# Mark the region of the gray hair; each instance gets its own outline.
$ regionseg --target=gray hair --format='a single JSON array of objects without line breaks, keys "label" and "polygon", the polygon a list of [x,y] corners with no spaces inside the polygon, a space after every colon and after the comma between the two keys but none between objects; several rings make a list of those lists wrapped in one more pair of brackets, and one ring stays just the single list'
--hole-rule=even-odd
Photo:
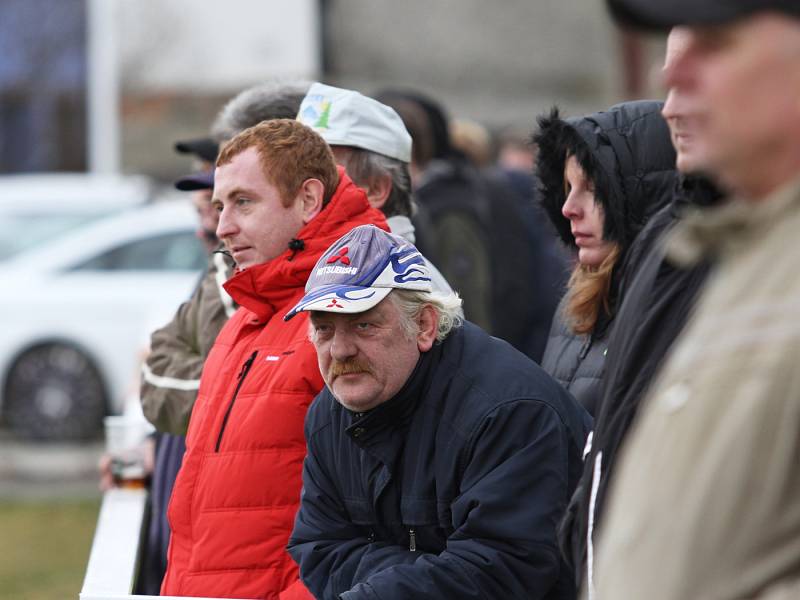
[{"label": "gray hair", "polygon": [[369,150],[350,146],[338,146],[348,151],[338,154],[346,172],[356,185],[367,190],[371,181],[378,177],[389,175],[392,183],[391,191],[381,210],[386,217],[401,215],[409,218],[415,213],[415,208],[411,194],[411,182],[407,163]]},{"label": "gray hair", "polygon": [[214,139],[221,143],[229,140],[242,131],[263,121],[284,118],[292,119],[296,118],[301,103],[310,85],[308,82],[290,82],[286,83],[270,82],[249,88],[241,92],[229,101],[218,113],[211,127],[211,134]]},{"label": "gray hair", "polygon": [[438,315],[438,321],[436,337],[437,344],[443,342],[454,328],[460,327],[464,321],[464,316],[461,297],[455,292],[445,293],[395,289],[388,296],[399,310],[401,315],[401,325],[407,338],[413,339],[419,331],[417,319],[422,309],[427,305],[431,306]]}]

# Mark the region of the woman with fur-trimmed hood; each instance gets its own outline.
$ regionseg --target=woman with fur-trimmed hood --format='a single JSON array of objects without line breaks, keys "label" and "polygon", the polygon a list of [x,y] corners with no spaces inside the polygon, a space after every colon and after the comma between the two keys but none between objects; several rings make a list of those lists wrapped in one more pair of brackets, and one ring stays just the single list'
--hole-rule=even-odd
[{"label": "woman with fur-trimmed hood", "polygon": [[562,241],[578,253],[576,263],[552,327],[541,366],[562,384],[594,416],[601,391],[600,382],[604,371],[608,332],[619,302],[626,254],[631,242],[650,216],[670,201],[676,177],[674,152],[666,122],[661,115],[662,102],[638,101],[616,105],[608,110],[582,117],[562,120],[557,109],[538,119],[539,130],[532,139],[538,145],[537,172],[541,188],[541,203]]}]

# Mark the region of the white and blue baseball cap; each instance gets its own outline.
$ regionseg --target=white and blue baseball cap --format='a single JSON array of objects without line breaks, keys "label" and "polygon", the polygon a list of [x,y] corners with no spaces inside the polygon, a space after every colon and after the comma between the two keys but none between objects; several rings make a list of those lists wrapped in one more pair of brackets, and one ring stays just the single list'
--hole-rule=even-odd
[{"label": "white and blue baseball cap", "polygon": [[415,246],[404,239],[371,225],[363,225],[353,229],[334,243],[322,256],[315,265],[305,287],[306,295],[283,317],[287,321],[300,312],[307,311],[336,312],[346,314],[360,313],[369,310],[380,302],[394,289],[414,290],[432,292],[431,276],[425,259]]},{"label": "white and blue baseball cap", "polygon": [[350,146],[367,150],[407,163],[411,160],[412,139],[401,118],[394,109],[356,91],[330,86],[318,82],[311,85],[299,108],[297,120],[315,130],[331,146]]}]

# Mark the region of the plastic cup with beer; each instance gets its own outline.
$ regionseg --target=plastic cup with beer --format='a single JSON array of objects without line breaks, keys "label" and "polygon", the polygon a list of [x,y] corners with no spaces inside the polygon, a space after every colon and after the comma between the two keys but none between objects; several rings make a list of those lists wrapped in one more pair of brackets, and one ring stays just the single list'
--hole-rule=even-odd
[{"label": "plastic cup with beer", "polygon": [[145,467],[144,448],[144,443],[147,436],[153,429],[145,419],[130,415],[120,416],[108,416],[104,418],[105,430],[106,451],[110,458],[110,468],[114,484],[119,487],[126,488],[141,488],[145,487],[148,474]]}]

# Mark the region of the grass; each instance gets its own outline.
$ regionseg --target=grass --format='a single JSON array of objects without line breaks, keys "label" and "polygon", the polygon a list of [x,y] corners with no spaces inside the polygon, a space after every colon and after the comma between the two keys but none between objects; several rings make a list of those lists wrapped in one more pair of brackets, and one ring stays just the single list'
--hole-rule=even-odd
[{"label": "grass", "polygon": [[0,600],[36,600],[77,599],[81,588],[99,510],[99,501],[85,500],[43,500],[26,502],[18,501],[0,501]]}]

